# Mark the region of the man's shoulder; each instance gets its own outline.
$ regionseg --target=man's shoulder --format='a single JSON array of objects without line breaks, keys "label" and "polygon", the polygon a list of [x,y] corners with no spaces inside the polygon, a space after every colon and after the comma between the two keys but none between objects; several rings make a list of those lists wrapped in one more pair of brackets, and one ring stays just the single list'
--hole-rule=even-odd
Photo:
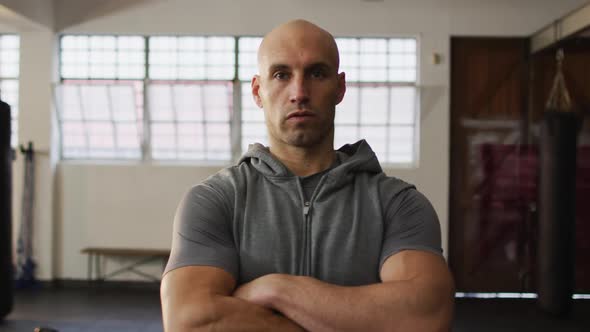
[{"label": "man's shoulder", "polygon": [[379,188],[379,193],[382,199],[390,199],[402,195],[406,195],[417,190],[415,185],[397,177],[382,173],[377,176]]},{"label": "man's shoulder", "polygon": [[229,182],[231,183],[252,177],[257,176],[257,172],[247,163],[241,162],[241,163],[225,167],[220,170],[203,181],[205,183],[218,183]]},{"label": "man's shoulder", "polygon": [[242,186],[250,178],[256,177],[257,175],[247,163],[240,163],[240,164],[228,166],[223,168],[194,186],[194,188],[199,188],[206,187],[226,192],[233,191]]},{"label": "man's shoulder", "polygon": [[384,172],[379,172],[381,173],[376,173],[370,176],[379,184],[380,188],[390,191],[392,190],[397,191],[401,191],[407,189],[414,188],[415,190],[415,185],[402,179],[395,176],[389,175]]},{"label": "man's shoulder", "polygon": [[382,175],[383,176],[380,182],[379,190],[382,201],[389,207],[396,206],[404,204],[422,208],[433,209],[430,201],[427,196],[423,193],[413,184],[393,176]]},{"label": "man's shoulder", "polygon": [[191,186],[185,195],[187,201],[205,201],[216,202],[216,204],[227,205],[228,209],[232,206],[235,198],[235,193],[238,191],[240,178],[239,164],[225,167],[213,174]]}]

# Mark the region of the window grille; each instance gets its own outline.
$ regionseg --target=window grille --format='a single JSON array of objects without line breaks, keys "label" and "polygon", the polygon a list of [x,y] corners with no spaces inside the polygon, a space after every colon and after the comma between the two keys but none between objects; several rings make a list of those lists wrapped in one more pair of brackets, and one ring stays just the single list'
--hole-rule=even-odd
[{"label": "window grille", "polygon": [[[252,142],[269,145],[263,111],[256,106],[251,95],[251,79],[257,72],[257,51],[262,37],[194,36],[66,36],[62,37],[60,45],[60,71],[62,79],[58,92],[63,157],[77,159],[135,159],[217,161],[227,162],[240,156]],[[346,73],[347,91],[343,102],[337,106],[335,125],[335,147],[364,138],[371,144],[381,162],[395,164],[413,164],[417,161],[419,97],[417,85],[417,43],[415,38],[336,38],[341,58],[340,70]]]}]

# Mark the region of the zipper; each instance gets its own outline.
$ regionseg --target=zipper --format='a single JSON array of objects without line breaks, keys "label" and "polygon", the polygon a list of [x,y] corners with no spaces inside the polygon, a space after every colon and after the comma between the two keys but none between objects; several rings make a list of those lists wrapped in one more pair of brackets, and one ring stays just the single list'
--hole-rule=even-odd
[{"label": "zipper", "polygon": [[304,275],[309,276],[311,275],[311,271],[310,267],[311,263],[311,228],[310,221],[309,212],[311,205],[311,201],[305,201],[303,209],[305,222],[305,246],[306,248],[304,252],[305,253],[304,260]]},{"label": "zipper", "polygon": [[303,220],[304,224],[303,235],[303,241],[304,247],[302,251],[302,261],[300,271],[301,275],[308,276],[312,276],[312,251],[311,220],[310,211],[312,207],[314,200],[323,184],[328,174],[325,174],[320,180],[317,185],[312,194],[310,199],[306,201],[304,197],[300,179],[298,177],[297,180],[298,187],[300,194],[301,200],[303,203]]},{"label": "zipper", "polygon": [[305,217],[307,217],[307,216],[309,212],[310,207],[310,203],[311,202],[308,201],[304,202],[303,212]]},{"label": "zipper", "polygon": [[310,204],[308,203],[306,206],[305,202],[301,181],[297,176],[296,178],[296,182],[301,202],[303,203],[302,214],[303,223],[302,238],[302,245],[299,263],[298,270],[298,274],[303,276],[307,276],[306,266],[307,248],[307,241],[308,243],[307,234],[307,216],[309,212],[309,208]]}]

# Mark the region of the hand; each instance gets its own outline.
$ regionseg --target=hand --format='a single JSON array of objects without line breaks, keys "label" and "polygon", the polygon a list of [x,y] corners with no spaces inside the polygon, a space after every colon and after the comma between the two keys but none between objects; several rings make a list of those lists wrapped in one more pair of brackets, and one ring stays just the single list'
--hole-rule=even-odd
[{"label": "hand", "polygon": [[273,302],[281,293],[280,289],[284,281],[290,277],[289,275],[281,274],[269,274],[258,278],[248,283],[242,285],[235,290],[233,296],[237,298],[266,307],[270,309],[275,309],[273,306]]}]

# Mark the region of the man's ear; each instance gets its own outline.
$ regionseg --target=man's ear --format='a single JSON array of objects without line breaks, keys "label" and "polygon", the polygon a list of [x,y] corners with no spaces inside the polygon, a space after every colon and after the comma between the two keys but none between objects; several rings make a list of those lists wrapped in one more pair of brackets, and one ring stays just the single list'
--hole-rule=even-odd
[{"label": "man's ear", "polygon": [[345,74],[343,71],[342,73],[338,74],[338,89],[336,97],[336,105],[338,105],[343,99],[346,91],[346,87]]},{"label": "man's ear", "polygon": [[253,98],[255,102],[258,106],[259,108],[263,108],[262,98],[260,96],[260,77],[259,75],[255,75],[252,79],[251,83],[251,87]]}]

